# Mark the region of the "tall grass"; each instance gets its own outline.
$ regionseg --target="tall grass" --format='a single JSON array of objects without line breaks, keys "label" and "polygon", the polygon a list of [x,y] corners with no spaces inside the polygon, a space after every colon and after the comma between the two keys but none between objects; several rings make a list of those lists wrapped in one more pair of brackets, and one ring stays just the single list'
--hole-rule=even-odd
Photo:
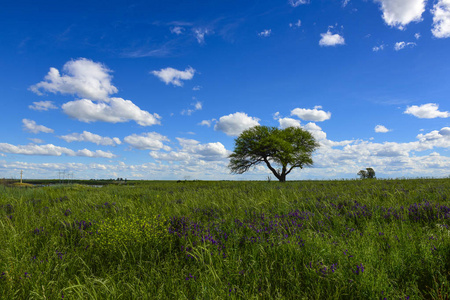
[{"label": "tall grass", "polygon": [[450,179],[417,179],[409,180],[319,181],[278,183],[272,182],[137,182],[132,185],[93,187],[75,185],[26,189],[3,186],[0,192],[0,299],[280,299],[446,299],[450,293]]}]

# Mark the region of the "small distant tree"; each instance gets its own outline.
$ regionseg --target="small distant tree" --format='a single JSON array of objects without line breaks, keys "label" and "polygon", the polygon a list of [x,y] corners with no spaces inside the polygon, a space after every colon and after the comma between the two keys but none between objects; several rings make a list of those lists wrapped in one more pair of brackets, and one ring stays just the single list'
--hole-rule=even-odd
[{"label": "small distant tree", "polygon": [[367,171],[363,170],[361,170],[357,173],[358,177],[359,175],[361,179],[363,179],[367,178]]},{"label": "small distant tree", "polygon": [[241,174],[247,171],[251,168],[259,164],[265,164],[274,175],[280,182],[285,182],[288,174],[295,168],[301,168],[313,165],[312,154],[319,145],[314,138],[311,133],[300,128],[290,127],[284,129],[280,129],[275,127],[260,126],[256,126],[242,132],[235,141],[235,147],[234,151],[230,156],[230,160],[229,167],[232,173]]},{"label": "small distant tree", "polygon": [[356,174],[362,179],[366,179],[366,178],[370,179],[374,179],[375,177],[375,172],[373,168],[366,168],[366,170],[361,170]]},{"label": "small distant tree", "polygon": [[375,172],[373,168],[366,168],[367,172],[367,178],[372,179],[376,178],[375,177]]}]

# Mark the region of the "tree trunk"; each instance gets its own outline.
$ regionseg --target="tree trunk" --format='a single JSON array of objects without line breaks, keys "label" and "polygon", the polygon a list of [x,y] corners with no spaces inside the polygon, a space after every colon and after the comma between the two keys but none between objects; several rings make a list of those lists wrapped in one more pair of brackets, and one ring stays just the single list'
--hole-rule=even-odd
[{"label": "tree trunk", "polygon": [[280,182],[285,182],[286,180],[286,166],[283,166],[281,174],[274,169],[270,164],[267,158],[264,158],[264,161],[269,169],[271,170],[274,175],[279,181]]}]

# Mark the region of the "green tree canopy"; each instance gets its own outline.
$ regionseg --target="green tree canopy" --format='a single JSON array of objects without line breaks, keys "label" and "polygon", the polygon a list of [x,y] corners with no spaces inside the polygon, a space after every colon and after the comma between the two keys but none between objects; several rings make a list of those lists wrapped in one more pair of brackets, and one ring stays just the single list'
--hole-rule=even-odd
[{"label": "green tree canopy", "polygon": [[361,179],[365,179],[367,178],[372,179],[376,178],[375,176],[375,172],[373,168],[366,168],[366,170],[361,170],[356,174],[359,175]]},{"label": "green tree canopy", "polygon": [[311,133],[300,128],[290,127],[285,129],[281,129],[274,127],[260,126],[256,126],[242,132],[235,141],[235,147],[234,151],[230,156],[230,160],[229,167],[234,174],[241,174],[261,163],[265,163],[270,170],[280,182],[286,182],[286,176],[295,168],[301,168],[313,165],[312,154],[319,146]]}]

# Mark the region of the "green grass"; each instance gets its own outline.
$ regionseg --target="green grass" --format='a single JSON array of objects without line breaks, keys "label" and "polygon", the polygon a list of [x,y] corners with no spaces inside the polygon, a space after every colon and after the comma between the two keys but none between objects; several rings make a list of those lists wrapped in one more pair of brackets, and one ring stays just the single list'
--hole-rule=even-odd
[{"label": "green grass", "polygon": [[407,180],[317,181],[279,183],[275,182],[129,182],[125,185],[108,185],[100,188],[80,185],[24,188],[0,186],[0,299],[384,299],[447,299],[450,292],[450,179],[417,179]]}]

